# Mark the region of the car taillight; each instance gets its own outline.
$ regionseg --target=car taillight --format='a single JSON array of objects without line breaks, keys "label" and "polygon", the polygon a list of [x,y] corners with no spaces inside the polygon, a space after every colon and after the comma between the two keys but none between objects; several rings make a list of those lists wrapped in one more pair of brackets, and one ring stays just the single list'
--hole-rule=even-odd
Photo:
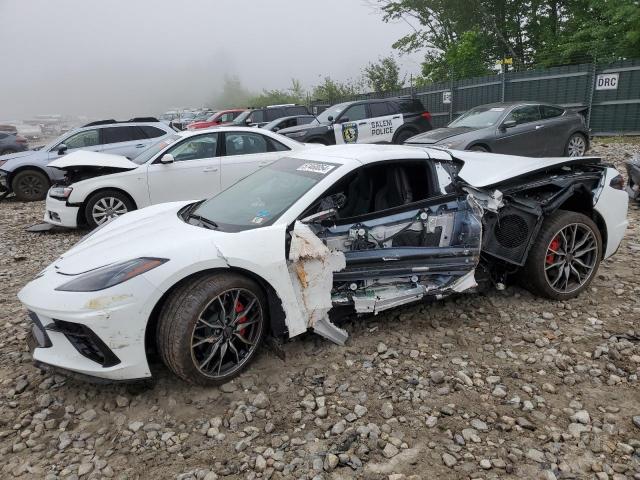
[{"label": "car taillight", "polygon": [[625,184],[623,176],[619,174],[610,181],[610,186],[615,189],[619,190],[623,190],[624,188],[624,184]]},{"label": "car taillight", "polygon": [[426,120],[431,121],[432,119],[432,115],[427,111],[423,112],[420,116]]},{"label": "car taillight", "polygon": [[17,135],[15,141],[18,143],[24,144],[28,143],[28,140],[24,137]]}]

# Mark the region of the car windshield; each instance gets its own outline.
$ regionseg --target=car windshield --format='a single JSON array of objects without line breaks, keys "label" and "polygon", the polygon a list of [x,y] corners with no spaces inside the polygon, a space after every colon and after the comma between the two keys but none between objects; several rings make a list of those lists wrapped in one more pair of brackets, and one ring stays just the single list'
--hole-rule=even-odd
[{"label": "car windshield", "polygon": [[489,127],[495,125],[505,111],[505,107],[477,107],[467,112],[449,124],[448,127],[461,127],[480,128]]},{"label": "car windshield", "polygon": [[245,178],[198,206],[190,215],[199,216],[217,225],[220,230],[233,232],[262,227],[273,223],[300,198],[327,175],[339,166],[333,163],[311,161],[292,158],[283,158]]},{"label": "car windshield", "polygon": [[157,142],[141,152],[141,153],[131,159],[131,161],[139,165],[141,165],[147,162],[162,150],[172,144],[176,141],[181,138],[179,135],[172,135],[172,136],[164,138],[158,142]]},{"label": "car windshield", "polygon": [[233,122],[234,125],[241,125],[246,126],[246,120],[252,112],[253,111],[249,110],[244,112],[237,116]]},{"label": "car windshield", "polygon": [[324,111],[316,117],[319,123],[329,123],[330,121],[328,117],[331,116],[334,120],[339,117],[339,116],[351,103],[342,103],[330,107]]},{"label": "car windshield", "polygon": [[210,122],[215,120],[218,115],[218,112],[215,112],[206,118],[206,121]]}]

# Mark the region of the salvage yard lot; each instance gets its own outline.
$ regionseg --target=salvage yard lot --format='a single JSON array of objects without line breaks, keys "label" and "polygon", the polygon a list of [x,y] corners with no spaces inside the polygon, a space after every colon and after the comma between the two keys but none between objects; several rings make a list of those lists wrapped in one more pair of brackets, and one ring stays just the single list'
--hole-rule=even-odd
[{"label": "salvage yard lot", "polygon": [[[351,337],[344,348],[308,334],[284,346],[285,362],[266,347],[245,374],[218,389],[186,386],[158,364],[156,383],[131,385],[94,385],[35,370],[26,347],[27,319],[15,293],[40,270],[75,243],[85,233],[29,234],[23,228],[42,219],[43,202],[25,204],[7,200],[0,202],[0,375],[0,468],[3,478],[14,476],[26,478],[206,478],[386,478],[391,474],[430,478],[610,478],[640,478],[640,304],[637,277],[640,260],[640,207],[630,205],[630,227],[617,255],[604,262],[588,294],[566,302],[541,301],[518,287],[402,308],[346,324]],[[623,161],[638,150],[637,143],[597,142],[590,153],[600,155],[624,172]]]}]

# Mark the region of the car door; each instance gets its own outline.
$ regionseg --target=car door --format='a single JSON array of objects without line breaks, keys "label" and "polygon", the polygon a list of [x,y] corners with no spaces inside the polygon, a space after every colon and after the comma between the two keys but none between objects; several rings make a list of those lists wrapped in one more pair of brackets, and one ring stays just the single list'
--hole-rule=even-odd
[{"label": "car door", "polygon": [[[513,108],[506,116],[496,130],[496,138],[493,144],[492,152],[499,153],[527,156],[543,156],[546,149],[543,139],[543,126],[541,123],[539,105],[525,105]],[[503,124],[509,121],[516,121],[514,126],[507,127]]]},{"label": "car door", "polygon": [[388,143],[392,142],[396,130],[404,123],[403,116],[392,103],[386,101],[382,102],[369,103],[370,115],[370,127],[371,143]]},{"label": "car door", "polygon": [[223,133],[224,143],[221,161],[221,189],[223,190],[250,174],[284,156],[290,149],[280,142],[260,133],[243,131],[227,131]]},{"label": "car door", "polygon": [[101,133],[101,141],[103,144],[103,153],[118,155],[122,155],[131,158],[136,156],[149,145],[149,140],[143,131],[138,126],[125,125],[121,126],[114,126],[104,127],[100,129]]},{"label": "car door", "polygon": [[557,106],[541,104],[540,106],[541,120],[540,124],[543,126],[542,136],[544,141],[545,149],[544,156],[563,156],[567,142],[569,138],[573,125],[570,119],[564,115],[565,109]]},{"label": "car door", "polygon": [[371,135],[370,130],[369,113],[367,105],[365,103],[352,105],[345,110],[335,122],[333,126],[336,144],[371,143]]},{"label": "car door", "polygon": [[[149,164],[147,168],[147,182],[151,204],[182,200],[198,200],[211,197],[220,191],[220,169],[219,142],[220,134],[216,132],[209,132],[203,134],[191,136],[174,145]],[[166,154],[173,155],[173,163],[163,163],[159,160]]]},{"label": "car door", "polygon": [[[401,161],[386,162],[384,169],[373,173],[366,171],[370,168],[362,166],[342,192],[330,192],[333,199],[340,193],[344,195],[337,219],[324,223],[315,233],[330,249],[343,251],[346,259],[346,268],[333,274],[335,292],[349,292],[358,312],[377,312],[405,302],[409,298],[441,294],[451,290],[460,291],[475,285],[473,273],[479,261],[482,227],[480,214],[470,205],[464,195],[455,194],[441,195],[436,187],[431,190],[420,190],[423,176],[414,164],[406,165]],[[356,195],[360,204],[353,216],[342,217],[341,212],[349,211],[350,195]],[[374,195],[368,209],[361,201],[366,194],[370,182]],[[327,200],[320,199],[320,204],[327,205]],[[434,178],[433,168],[428,174]]]}]

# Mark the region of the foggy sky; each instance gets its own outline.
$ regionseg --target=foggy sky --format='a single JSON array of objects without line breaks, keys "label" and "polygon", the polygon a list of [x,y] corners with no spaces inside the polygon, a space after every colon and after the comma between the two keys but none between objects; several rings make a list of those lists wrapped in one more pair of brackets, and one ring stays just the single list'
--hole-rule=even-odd
[{"label": "foggy sky", "polygon": [[[95,118],[101,116],[157,115],[174,106],[201,106],[214,98],[225,74],[238,75],[244,85],[253,91],[289,87],[292,78],[300,79],[307,88],[319,83],[326,74],[339,81],[358,77],[366,64],[392,52],[391,44],[409,31],[405,23],[385,24],[377,12],[360,0],[0,0],[0,120],[24,118],[37,114],[75,114]],[[420,55],[399,57],[404,73],[419,72]]]}]

